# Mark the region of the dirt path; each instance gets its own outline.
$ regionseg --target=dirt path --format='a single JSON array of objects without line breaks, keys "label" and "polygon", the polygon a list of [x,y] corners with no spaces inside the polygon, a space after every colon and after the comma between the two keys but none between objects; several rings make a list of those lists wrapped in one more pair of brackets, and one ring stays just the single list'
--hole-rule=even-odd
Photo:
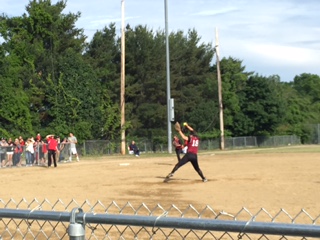
[{"label": "dirt path", "polygon": [[208,179],[208,183],[203,183],[189,163],[178,170],[172,180],[167,183],[163,183],[164,178],[171,170],[176,162],[175,156],[149,157],[142,155],[139,159],[132,156],[116,156],[93,159],[85,158],[78,162],[59,164],[57,168],[31,167],[25,167],[6,169],[0,169],[1,199],[5,202],[12,198],[18,201],[24,198],[30,201],[35,198],[39,200],[47,199],[52,203],[60,199],[66,203],[74,198],[77,202],[90,201],[95,202],[99,200],[107,205],[113,201],[120,205],[129,202],[137,205],[144,203],[151,207],[159,203],[163,206],[169,206],[173,204],[182,209],[190,204],[202,210],[207,204],[217,211],[223,210],[234,214],[244,207],[252,213],[264,208],[271,213],[276,213],[282,208],[293,215],[298,213],[303,207],[310,214],[316,216],[320,215],[320,174],[320,153],[297,153],[235,154],[203,154],[199,156],[201,168]]}]

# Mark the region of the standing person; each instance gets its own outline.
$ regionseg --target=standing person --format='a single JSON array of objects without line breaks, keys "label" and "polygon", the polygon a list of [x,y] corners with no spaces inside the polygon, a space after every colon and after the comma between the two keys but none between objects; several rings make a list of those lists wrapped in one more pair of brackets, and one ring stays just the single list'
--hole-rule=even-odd
[{"label": "standing person", "polygon": [[39,158],[40,162],[42,165],[46,165],[46,160],[48,152],[47,147],[47,145],[42,139],[39,145]]},{"label": "standing person", "polygon": [[7,144],[8,144],[7,149],[7,153],[6,151],[7,157],[7,161],[6,166],[9,167],[13,166],[13,161],[14,145],[14,141],[13,143],[12,138],[9,138]]},{"label": "standing person", "polygon": [[34,157],[34,141],[33,137],[29,138],[28,138],[25,144],[26,161],[26,166],[32,166],[33,161]]},{"label": "standing person", "polygon": [[5,167],[6,161],[6,152],[8,144],[5,138],[3,137],[1,138],[0,147],[0,167]]},{"label": "standing person", "polygon": [[37,139],[40,143],[42,139],[42,138],[40,133],[38,133],[36,137],[36,141]]},{"label": "standing person", "polygon": [[15,143],[13,158],[13,165],[16,166],[21,166],[21,155],[23,151],[23,145],[22,147],[18,138],[16,138],[14,143]]},{"label": "standing person", "polygon": [[185,140],[188,140],[188,148],[187,152],[183,157],[175,166],[172,170],[167,176],[164,181],[167,182],[174,174],[177,170],[188,162],[191,162],[192,166],[202,179],[203,182],[207,182],[207,180],[204,176],[199,166],[198,161],[198,156],[197,156],[199,144],[200,140],[197,134],[191,126],[190,126],[186,123],[184,123],[184,125],[190,132],[189,136],[186,136],[181,130],[180,128],[179,132],[180,136]]},{"label": "standing person", "polygon": [[39,165],[40,163],[40,141],[37,136],[36,139],[34,143],[34,155],[33,164],[35,165]]},{"label": "standing person", "polygon": [[61,143],[60,138],[61,137],[57,136],[55,138],[57,141],[57,145],[56,158],[59,163],[60,161],[60,145]]},{"label": "standing person", "polygon": [[19,141],[21,146],[25,146],[25,142],[22,136],[19,136]]},{"label": "standing person", "polygon": [[68,139],[69,144],[70,142],[70,149],[69,162],[73,161],[72,160],[72,155],[75,155],[78,162],[79,162],[79,157],[77,152],[76,145],[78,142],[77,143],[77,138],[72,134],[74,133],[70,133]]},{"label": "standing person", "polygon": [[182,153],[182,149],[183,147],[179,138],[175,135],[173,141],[173,145],[175,146],[175,150],[178,161],[179,163],[181,159],[180,154]]},{"label": "standing person", "polygon": [[56,139],[55,139],[53,134],[49,135],[47,135],[46,140],[47,138],[48,146],[48,167],[52,167],[51,166],[53,160],[54,167],[57,167],[56,154],[56,153],[58,150],[58,143]]},{"label": "standing person", "polygon": [[133,151],[133,152],[137,158],[138,157],[140,156],[140,151],[135,142],[136,141],[132,141],[128,148],[130,150],[128,151]]},{"label": "standing person", "polygon": [[67,143],[67,138],[64,138],[62,142],[60,143],[59,148],[59,153],[60,151],[59,156],[59,162],[67,162],[63,159],[65,159],[64,154],[65,146]]}]

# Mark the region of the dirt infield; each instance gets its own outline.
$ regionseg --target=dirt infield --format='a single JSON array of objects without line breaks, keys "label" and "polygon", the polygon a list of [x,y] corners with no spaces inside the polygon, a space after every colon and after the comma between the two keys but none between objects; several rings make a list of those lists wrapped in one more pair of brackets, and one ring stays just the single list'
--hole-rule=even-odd
[{"label": "dirt infield", "polygon": [[174,204],[181,209],[190,204],[202,210],[207,204],[217,211],[223,210],[234,213],[245,207],[254,213],[263,207],[270,212],[277,212],[282,208],[293,215],[297,213],[303,208],[312,216],[317,217],[320,213],[320,151],[313,151],[309,152],[299,151],[278,152],[270,150],[268,152],[258,151],[225,152],[203,153],[199,154],[200,167],[209,181],[204,184],[189,163],[178,170],[172,180],[167,183],[163,182],[165,176],[170,172],[177,160],[174,154],[155,155],[142,154],[140,158],[132,156],[109,156],[93,158],[82,158],[80,162],[66,163],[59,164],[57,168],[33,167],[24,167],[5,169],[0,169],[1,199],[5,202],[12,198],[18,200],[24,198],[30,201],[35,198],[40,199],[47,199],[53,202],[59,199],[67,202],[74,199],[80,202],[87,200],[95,202],[99,200],[106,204],[114,201],[120,205],[129,202],[133,204],[145,203],[149,206],[154,206],[159,203],[164,206]]}]

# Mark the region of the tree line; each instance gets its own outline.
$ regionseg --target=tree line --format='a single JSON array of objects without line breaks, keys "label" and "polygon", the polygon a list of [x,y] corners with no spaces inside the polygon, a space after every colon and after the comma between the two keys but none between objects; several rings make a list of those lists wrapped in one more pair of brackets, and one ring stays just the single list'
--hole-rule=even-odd
[{"label": "tree line", "polygon": [[[53,5],[50,0],[31,0],[26,7],[26,12],[21,16],[10,17],[5,14],[0,15],[0,123],[0,135],[7,137],[12,136],[34,136],[37,131],[43,134],[55,133],[65,137],[70,132],[76,133],[79,139],[103,139],[118,140],[120,136],[120,82],[121,40],[113,23],[96,32],[90,41],[86,41],[84,30],[74,27],[82,13],[64,13],[67,1],[59,1]],[[242,60],[230,56],[220,61],[225,131],[225,136],[260,136],[294,134],[307,138],[309,129],[308,124],[320,123],[320,77],[314,74],[302,73],[294,77],[291,82],[282,82],[278,75],[262,76],[254,72],[247,72]],[[165,31],[161,30],[154,31],[146,26],[140,25],[133,27],[128,24],[125,32],[126,46],[126,83],[125,90],[126,114],[126,137],[141,137],[166,142],[167,128],[166,57]],[[171,32],[169,36],[170,60],[171,97],[175,99],[175,120],[185,121],[194,126],[203,138],[220,137],[217,74],[214,58],[216,49],[211,44],[203,42],[195,29],[189,29],[187,33],[181,31]]]}]

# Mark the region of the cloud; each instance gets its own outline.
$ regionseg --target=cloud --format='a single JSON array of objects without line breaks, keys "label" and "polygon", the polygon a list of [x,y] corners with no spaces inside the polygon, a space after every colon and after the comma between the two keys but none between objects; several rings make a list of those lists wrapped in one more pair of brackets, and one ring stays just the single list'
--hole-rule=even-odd
[{"label": "cloud", "polygon": [[318,62],[318,58],[319,54],[309,49],[300,47],[295,47],[279,45],[269,44],[248,44],[246,47],[248,51],[260,58],[267,62],[271,62],[275,63],[282,62],[282,65],[298,66],[307,62]]},{"label": "cloud", "polygon": [[227,9],[210,10],[208,10],[197,12],[190,14],[192,16],[215,16],[227,14],[231,14],[236,12],[239,10],[236,8],[225,8]]}]

